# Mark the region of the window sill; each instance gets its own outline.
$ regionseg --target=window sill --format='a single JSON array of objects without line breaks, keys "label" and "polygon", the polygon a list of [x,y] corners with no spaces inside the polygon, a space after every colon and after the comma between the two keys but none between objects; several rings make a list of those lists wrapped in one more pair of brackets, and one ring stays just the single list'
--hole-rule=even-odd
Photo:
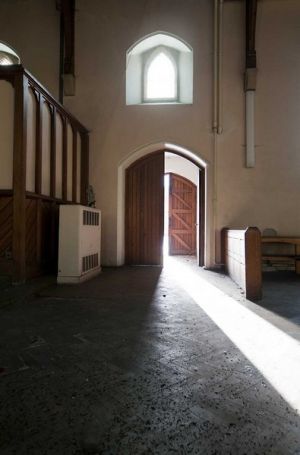
[{"label": "window sill", "polygon": [[161,101],[159,102],[147,102],[131,104],[126,104],[126,106],[151,106],[166,105],[170,106],[175,105],[175,106],[184,105],[188,105],[190,106],[194,104],[191,102],[177,102],[179,101],[173,102],[165,102]]}]

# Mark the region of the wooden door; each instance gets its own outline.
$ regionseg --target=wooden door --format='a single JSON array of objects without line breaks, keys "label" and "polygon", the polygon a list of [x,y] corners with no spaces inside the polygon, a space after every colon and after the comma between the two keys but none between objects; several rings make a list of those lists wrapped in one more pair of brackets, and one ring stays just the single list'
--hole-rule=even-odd
[{"label": "wooden door", "polygon": [[126,172],[126,201],[125,205],[126,209],[125,220],[125,260],[126,264],[137,265],[161,265],[163,260],[162,251],[164,227],[164,152],[160,152],[146,157],[139,160],[129,167]]},{"label": "wooden door", "polygon": [[198,196],[199,200],[198,205],[198,213],[199,233],[198,231],[199,236],[198,257],[198,262],[199,266],[204,266],[204,262],[205,240],[205,172],[203,168],[199,168],[199,187]]},{"label": "wooden door", "polygon": [[197,187],[192,182],[181,176],[174,174],[170,174],[169,195],[169,255],[196,255],[196,211]]}]

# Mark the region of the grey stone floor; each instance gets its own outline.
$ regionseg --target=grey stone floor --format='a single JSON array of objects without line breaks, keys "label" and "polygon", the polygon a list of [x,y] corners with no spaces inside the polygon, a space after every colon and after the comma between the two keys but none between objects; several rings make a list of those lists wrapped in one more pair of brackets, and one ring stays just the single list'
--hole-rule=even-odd
[{"label": "grey stone floor", "polygon": [[[168,270],[154,267],[129,267],[117,269],[105,269],[99,277],[79,286],[56,286],[49,277],[12,290],[3,283],[0,303],[0,455],[13,454],[133,454],[300,454],[299,418],[240,351],[177,284]],[[200,274],[243,301],[240,292],[226,277],[201,270]]]},{"label": "grey stone floor", "polygon": [[263,278],[264,284],[264,295],[261,304],[262,306],[287,319],[295,324],[300,325],[300,276],[293,272],[269,272],[264,274]]}]

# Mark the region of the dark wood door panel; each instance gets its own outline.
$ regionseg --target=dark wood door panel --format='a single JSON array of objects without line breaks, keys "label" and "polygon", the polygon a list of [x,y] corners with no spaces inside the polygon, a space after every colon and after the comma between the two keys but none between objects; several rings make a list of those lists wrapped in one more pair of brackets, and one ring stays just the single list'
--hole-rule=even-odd
[{"label": "dark wood door panel", "polygon": [[27,277],[31,277],[39,275],[45,272],[53,273],[57,273],[58,249],[58,217],[59,205],[51,200],[44,200],[37,198],[26,198],[26,257]]},{"label": "dark wood door panel", "polygon": [[164,223],[164,153],[160,152],[141,159],[128,168],[126,172],[126,204],[125,227],[125,260],[127,264],[144,265],[162,265],[162,250]]},{"label": "dark wood door panel", "polygon": [[12,225],[13,215],[13,202],[11,197],[2,196],[0,199],[0,258],[7,258],[11,259],[12,255],[12,229],[13,223]]}]

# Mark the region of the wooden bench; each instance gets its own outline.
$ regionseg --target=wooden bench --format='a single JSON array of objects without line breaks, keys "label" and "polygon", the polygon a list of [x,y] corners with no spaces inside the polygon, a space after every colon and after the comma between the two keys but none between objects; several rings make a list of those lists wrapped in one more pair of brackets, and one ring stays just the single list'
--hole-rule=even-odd
[{"label": "wooden bench", "polygon": [[246,229],[232,229],[224,228],[222,231],[222,260],[228,274],[244,291],[247,299],[252,300],[260,300],[262,297],[262,278],[261,255],[261,233],[257,227],[249,227]]},{"label": "wooden bench", "polygon": [[276,262],[293,262],[295,266],[295,270],[297,274],[300,274],[300,237],[291,237],[274,236],[270,237],[261,237],[262,245],[294,245],[294,252],[290,254],[281,254],[279,250],[278,253],[273,254],[267,254],[263,253],[262,260]]}]

